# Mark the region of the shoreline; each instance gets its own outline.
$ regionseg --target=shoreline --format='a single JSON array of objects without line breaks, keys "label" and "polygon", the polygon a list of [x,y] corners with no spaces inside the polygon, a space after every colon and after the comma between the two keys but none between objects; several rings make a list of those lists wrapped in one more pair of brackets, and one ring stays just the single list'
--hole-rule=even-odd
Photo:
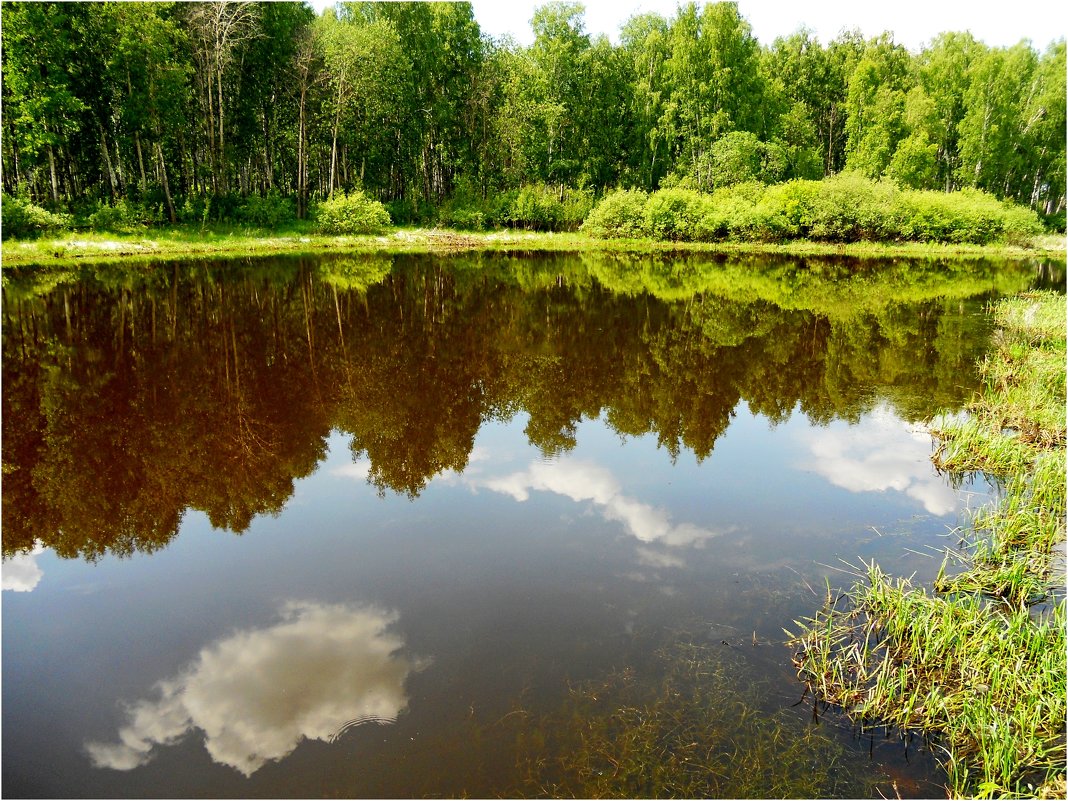
[{"label": "shoreline", "polygon": [[935,737],[943,748],[950,797],[1065,797],[1065,615],[1064,580],[1065,438],[1064,407],[1065,299],[1050,293],[1034,292],[999,301],[993,310],[998,327],[995,350],[980,364],[985,386],[971,404],[969,417],[934,419],[928,428],[939,444],[932,459],[937,469],[956,475],[981,472],[1003,482],[1005,492],[994,506],[976,510],[954,549],[948,549],[938,577],[930,587],[886,575],[874,561],[856,569],[854,586],[834,598],[828,585],[828,601],[790,637],[799,678],[816,697],[839,708],[861,725],[884,725]]},{"label": "shoreline", "polygon": [[1065,238],[1053,235],[1036,238],[1033,246],[944,244],[909,242],[875,242],[831,243],[797,240],[780,243],[753,243],[731,242],[699,243],[651,240],[596,239],[584,234],[511,230],[471,232],[437,228],[396,228],[383,235],[347,236],[320,235],[292,229],[276,232],[232,226],[213,226],[209,228],[176,226],[131,234],[76,233],[33,240],[9,240],[2,245],[1,266],[54,266],[121,261],[256,257],[280,254],[309,256],[329,253],[434,254],[457,252],[576,252],[591,251],[641,254],[663,252],[723,254],[741,253],[798,256],[841,256],[859,258],[904,258],[1003,259],[1066,258]]}]

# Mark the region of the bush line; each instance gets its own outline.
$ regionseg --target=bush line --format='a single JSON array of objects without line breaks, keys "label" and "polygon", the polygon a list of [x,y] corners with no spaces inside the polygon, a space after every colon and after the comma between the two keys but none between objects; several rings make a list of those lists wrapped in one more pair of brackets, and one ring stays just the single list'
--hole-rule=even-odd
[{"label": "bush line", "polygon": [[[819,180],[795,180],[780,184],[740,183],[707,193],[688,188],[685,182],[649,193],[633,189],[612,190],[596,201],[594,191],[540,183],[483,196],[467,187],[437,206],[401,201],[380,202],[357,190],[312,204],[309,213],[321,233],[378,233],[389,225],[428,224],[473,231],[508,228],[538,231],[580,231],[597,239],[647,239],[676,242],[720,242],[775,243],[799,239],[825,243],[896,242],[1027,245],[1045,230],[1036,213],[972,188],[950,193],[899,189],[895,184],[850,173]],[[123,199],[113,204],[89,200],[69,212],[44,209],[25,197],[3,195],[3,237],[25,239],[71,229],[128,233],[168,223],[162,199],[148,196],[137,202]],[[295,199],[275,193],[177,198],[176,221],[183,224],[241,223],[265,229],[282,228],[297,221]]]},{"label": "bush line", "polygon": [[850,172],[819,180],[795,180],[779,184],[742,183],[707,193],[681,186],[663,188],[650,194],[637,190],[620,190],[607,194],[588,215],[581,230],[597,238],[636,238],[640,237],[693,242],[721,241],[772,242],[799,239],[827,242],[900,241],[984,244],[998,242],[1021,245],[1044,231],[1037,214],[1026,208],[1005,202],[976,189],[950,193],[901,189],[891,182],[874,181]]}]

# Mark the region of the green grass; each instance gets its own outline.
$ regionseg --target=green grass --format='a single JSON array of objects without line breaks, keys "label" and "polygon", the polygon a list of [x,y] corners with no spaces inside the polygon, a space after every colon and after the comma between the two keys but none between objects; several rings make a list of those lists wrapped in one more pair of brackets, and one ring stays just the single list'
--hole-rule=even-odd
[{"label": "green grass", "polygon": [[954,473],[982,471],[1004,482],[1004,493],[997,505],[978,510],[962,540],[962,550],[948,555],[934,584],[935,595],[885,575],[874,563],[865,567],[866,576],[841,597],[827,603],[793,638],[798,676],[825,701],[840,705],[857,720],[882,722],[934,735],[943,748],[951,792],[958,796],[1065,796],[1065,744],[1066,602],[1057,594],[1064,586],[1063,563],[1056,560],[1057,546],[1065,541],[1065,297],[1038,292],[1000,302],[993,309],[998,328],[995,351],[983,362],[984,388],[967,417],[937,419],[930,428],[941,441],[933,458],[938,468]]},{"label": "green grass", "polygon": [[1036,293],[1000,302],[993,310],[998,327],[996,350],[981,364],[985,389],[972,405],[970,418],[938,421],[930,428],[941,441],[933,459],[940,468],[951,472],[982,471],[1006,481],[1005,495],[997,507],[977,512],[967,539],[969,550],[964,571],[949,578],[942,577],[936,587],[947,592],[980,592],[1018,606],[1041,601],[1050,594],[1054,550],[1065,534],[1065,297]]},{"label": "green grass", "polygon": [[1039,237],[1028,247],[1004,245],[960,245],[871,242],[836,244],[799,240],[778,244],[756,243],[681,243],[641,239],[599,240],[581,233],[551,233],[509,230],[486,232],[463,232],[441,229],[393,228],[383,235],[343,236],[317,234],[310,222],[296,222],[277,229],[262,229],[244,225],[192,224],[146,229],[131,233],[67,232],[31,240],[5,240],[2,249],[2,265],[9,266],[40,264],[64,265],[89,262],[109,262],[128,258],[153,259],[236,257],[282,253],[310,254],[333,252],[431,253],[467,250],[518,252],[537,251],[564,252],[658,252],[769,253],[796,255],[841,255],[871,257],[933,257],[980,258],[999,257],[1021,259],[1064,255],[1064,238]]},{"label": "green grass", "polygon": [[931,736],[943,755],[953,795],[983,797],[1055,795],[1064,788],[1065,740],[1065,604],[1059,604],[1038,619],[1026,608],[1008,608],[987,602],[980,594],[964,593],[950,597],[931,596],[905,579],[892,580],[873,563],[867,567],[867,580],[823,608],[812,620],[801,624],[805,632],[794,639],[799,675],[822,700],[845,707],[856,720],[892,725]]}]

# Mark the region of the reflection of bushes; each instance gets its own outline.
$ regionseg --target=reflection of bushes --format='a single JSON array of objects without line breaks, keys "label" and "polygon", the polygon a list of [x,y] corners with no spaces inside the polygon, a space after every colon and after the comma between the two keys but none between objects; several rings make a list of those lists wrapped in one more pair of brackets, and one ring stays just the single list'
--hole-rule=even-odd
[{"label": "reflection of bushes", "polygon": [[646,672],[627,667],[598,682],[572,688],[564,704],[553,712],[514,723],[521,777],[516,796],[600,798],[725,798],[774,797],[785,798],[872,797],[875,777],[848,774],[843,762],[844,748],[789,709],[765,709],[767,686],[755,680],[744,653],[729,646],[685,643],[659,651]]},{"label": "reflection of bushes", "polygon": [[363,292],[373,285],[380,283],[391,271],[393,264],[392,257],[380,255],[369,255],[321,262],[317,270],[318,278],[339,290]]}]

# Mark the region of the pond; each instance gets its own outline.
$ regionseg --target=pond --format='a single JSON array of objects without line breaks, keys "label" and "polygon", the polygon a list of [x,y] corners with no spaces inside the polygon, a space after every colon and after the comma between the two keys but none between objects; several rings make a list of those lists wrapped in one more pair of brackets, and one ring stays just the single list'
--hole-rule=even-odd
[{"label": "pond", "polygon": [[924,419],[961,408],[979,386],[975,366],[990,340],[989,299],[1049,281],[1048,266],[984,262],[885,262],[757,257],[468,254],[450,256],[330,257],[5,271],[3,307],[3,794],[8,797],[366,797],[574,795],[768,797],[941,796],[943,776],[927,743],[895,732],[857,732],[832,709],[814,708],[794,676],[786,635],[864,560],[877,559],[887,572],[931,579],[956,526],[995,490],[980,478],[953,482],[933,471]]}]

